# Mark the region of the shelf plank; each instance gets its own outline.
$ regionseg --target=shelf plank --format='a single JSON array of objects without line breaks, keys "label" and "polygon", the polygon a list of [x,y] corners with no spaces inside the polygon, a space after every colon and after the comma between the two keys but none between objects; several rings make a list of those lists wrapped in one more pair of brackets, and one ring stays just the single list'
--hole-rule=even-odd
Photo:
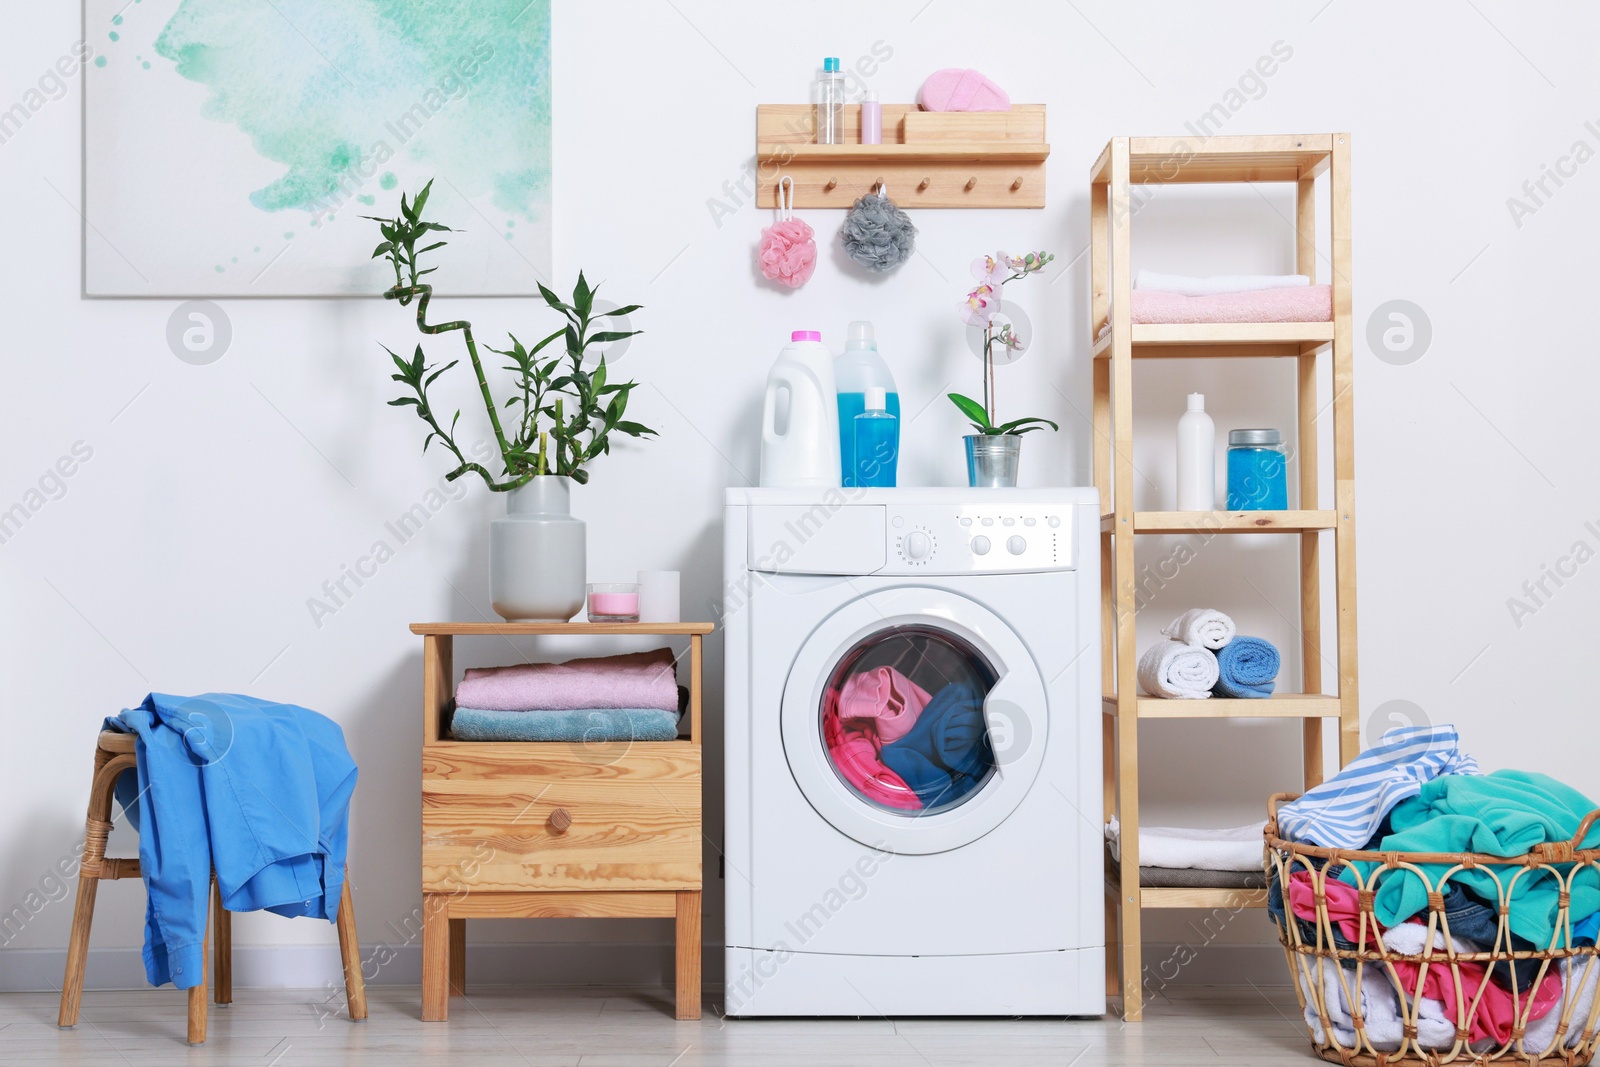
[{"label": "shelf plank", "polygon": [[418,635],[448,636],[463,635],[576,635],[664,635],[669,636],[706,635],[715,632],[715,624],[708,622],[645,623],[529,622],[436,622],[410,624],[411,632]]},{"label": "shelf plank", "polygon": [[1238,889],[1145,887],[1140,890],[1141,906],[1147,908],[1266,908],[1268,889]]},{"label": "shelf plank", "polygon": [[[1265,907],[1268,889],[1254,889],[1205,887],[1164,887],[1140,886],[1140,907],[1179,908],[1216,908]],[[1105,879],[1107,890],[1120,896],[1121,882],[1119,865],[1106,854]]]},{"label": "shelf plank", "polygon": [[[1276,323],[1248,322],[1242,323],[1137,323],[1132,325],[1133,358],[1267,358],[1300,356],[1332,342],[1335,325],[1331,322]],[[1108,358],[1112,347],[1112,331],[1107,330],[1096,340],[1093,352],[1094,358]]]},{"label": "shelf plank", "polygon": [[[1277,533],[1289,534],[1331,529],[1337,527],[1337,512],[1332,510],[1288,510],[1284,511],[1150,511],[1134,512],[1132,531],[1136,534],[1165,534],[1210,533],[1214,534]],[[1114,515],[1102,516],[1101,532],[1115,532]]]},{"label": "shelf plank", "polygon": [[925,142],[912,144],[762,144],[757,152],[763,164],[855,162],[880,162],[890,163],[913,162],[1041,162],[1049,157],[1050,145],[1042,143],[1002,142]]},{"label": "shelf plank", "polygon": [[[1265,698],[1233,698],[1167,699],[1140,695],[1137,699],[1137,716],[1141,719],[1196,718],[1228,719],[1239,718],[1281,718],[1304,719],[1337,718],[1341,713],[1340,697],[1322,694],[1296,694],[1284,693]],[[1115,716],[1119,703],[1114,695],[1102,695],[1103,714]]]}]

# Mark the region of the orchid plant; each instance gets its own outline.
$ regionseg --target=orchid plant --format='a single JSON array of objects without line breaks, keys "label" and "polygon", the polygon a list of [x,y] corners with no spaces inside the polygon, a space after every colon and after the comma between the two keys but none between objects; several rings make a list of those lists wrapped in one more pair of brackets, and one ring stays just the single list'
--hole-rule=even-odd
[{"label": "orchid plant", "polygon": [[1046,418],[1030,417],[995,424],[994,373],[996,351],[1021,351],[1027,342],[1015,333],[1012,322],[997,319],[1002,306],[1003,287],[1007,284],[1040,272],[1055,256],[1047,252],[1030,252],[1018,257],[999,252],[974,260],[971,269],[979,284],[969,292],[960,309],[961,318],[969,325],[982,328],[984,332],[983,353],[984,370],[982,403],[957,393],[946,394],[981,435],[1021,434],[1047,426],[1059,431],[1058,424]]}]

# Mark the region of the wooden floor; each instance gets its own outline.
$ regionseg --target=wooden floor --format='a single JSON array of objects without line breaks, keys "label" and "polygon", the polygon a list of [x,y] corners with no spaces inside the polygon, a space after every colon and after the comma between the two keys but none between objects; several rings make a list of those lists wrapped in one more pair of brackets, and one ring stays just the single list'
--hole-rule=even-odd
[{"label": "wooden floor", "polygon": [[264,1067],[329,1067],[370,1063],[384,1067],[690,1067],[697,1064],[826,1065],[830,1067],[940,1067],[970,1064],[1075,1067],[1193,1064],[1273,1065],[1315,1063],[1291,988],[1226,987],[1171,988],[1147,1001],[1145,1022],[1125,1026],[1118,1019],[814,1020],[723,1020],[710,999],[702,1022],[674,1022],[669,990],[487,988],[466,998],[453,998],[449,1023],[420,1023],[417,988],[369,987],[370,1020],[362,1024],[322,1014],[325,992],[239,989],[230,1008],[212,1008],[209,1043],[192,1051],[185,1044],[184,998],[169,989],[85,994],[82,1021],[73,1031],[56,1029],[57,999],[51,994],[0,994],[0,1064],[53,1064],[92,1067],[169,1067],[174,1064]]}]

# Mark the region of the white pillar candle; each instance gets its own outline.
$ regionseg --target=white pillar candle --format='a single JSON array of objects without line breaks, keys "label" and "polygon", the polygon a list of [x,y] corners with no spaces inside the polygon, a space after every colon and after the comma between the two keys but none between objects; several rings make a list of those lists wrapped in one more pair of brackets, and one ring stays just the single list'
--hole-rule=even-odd
[{"label": "white pillar candle", "polygon": [[640,621],[646,623],[675,623],[680,621],[680,589],[679,572],[675,571],[638,571]]}]

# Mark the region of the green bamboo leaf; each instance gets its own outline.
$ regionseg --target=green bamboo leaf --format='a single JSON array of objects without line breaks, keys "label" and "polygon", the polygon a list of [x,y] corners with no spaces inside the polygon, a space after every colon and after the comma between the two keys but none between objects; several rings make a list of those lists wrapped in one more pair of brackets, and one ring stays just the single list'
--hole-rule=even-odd
[{"label": "green bamboo leaf", "polygon": [[594,317],[598,318],[611,317],[620,317],[642,309],[643,305],[633,304],[610,311],[597,313]]},{"label": "green bamboo leaf", "polygon": [[595,290],[589,286],[582,271],[580,271],[574,292],[573,307],[581,317],[588,319],[592,310]]},{"label": "green bamboo leaf", "polygon": [[590,336],[589,340],[591,344],[601,344],[614,342],[638,335],[645,331],[639,330],[632,331],[614,331],[598,332]]},{"label": "green bamboo leaf", "polygon": [[424,387],[432,385],[435,380],[447,371],[458,364],[460,360],[453,360],[441,368],[435,370],[427,376],[424,382]]},{"label": "green bamboo leaf", "polygon": [[654,435],[658,432],[639,423],[628,421],[618,421],[614,428],[619,432],[636,437],[647,435]]}]

